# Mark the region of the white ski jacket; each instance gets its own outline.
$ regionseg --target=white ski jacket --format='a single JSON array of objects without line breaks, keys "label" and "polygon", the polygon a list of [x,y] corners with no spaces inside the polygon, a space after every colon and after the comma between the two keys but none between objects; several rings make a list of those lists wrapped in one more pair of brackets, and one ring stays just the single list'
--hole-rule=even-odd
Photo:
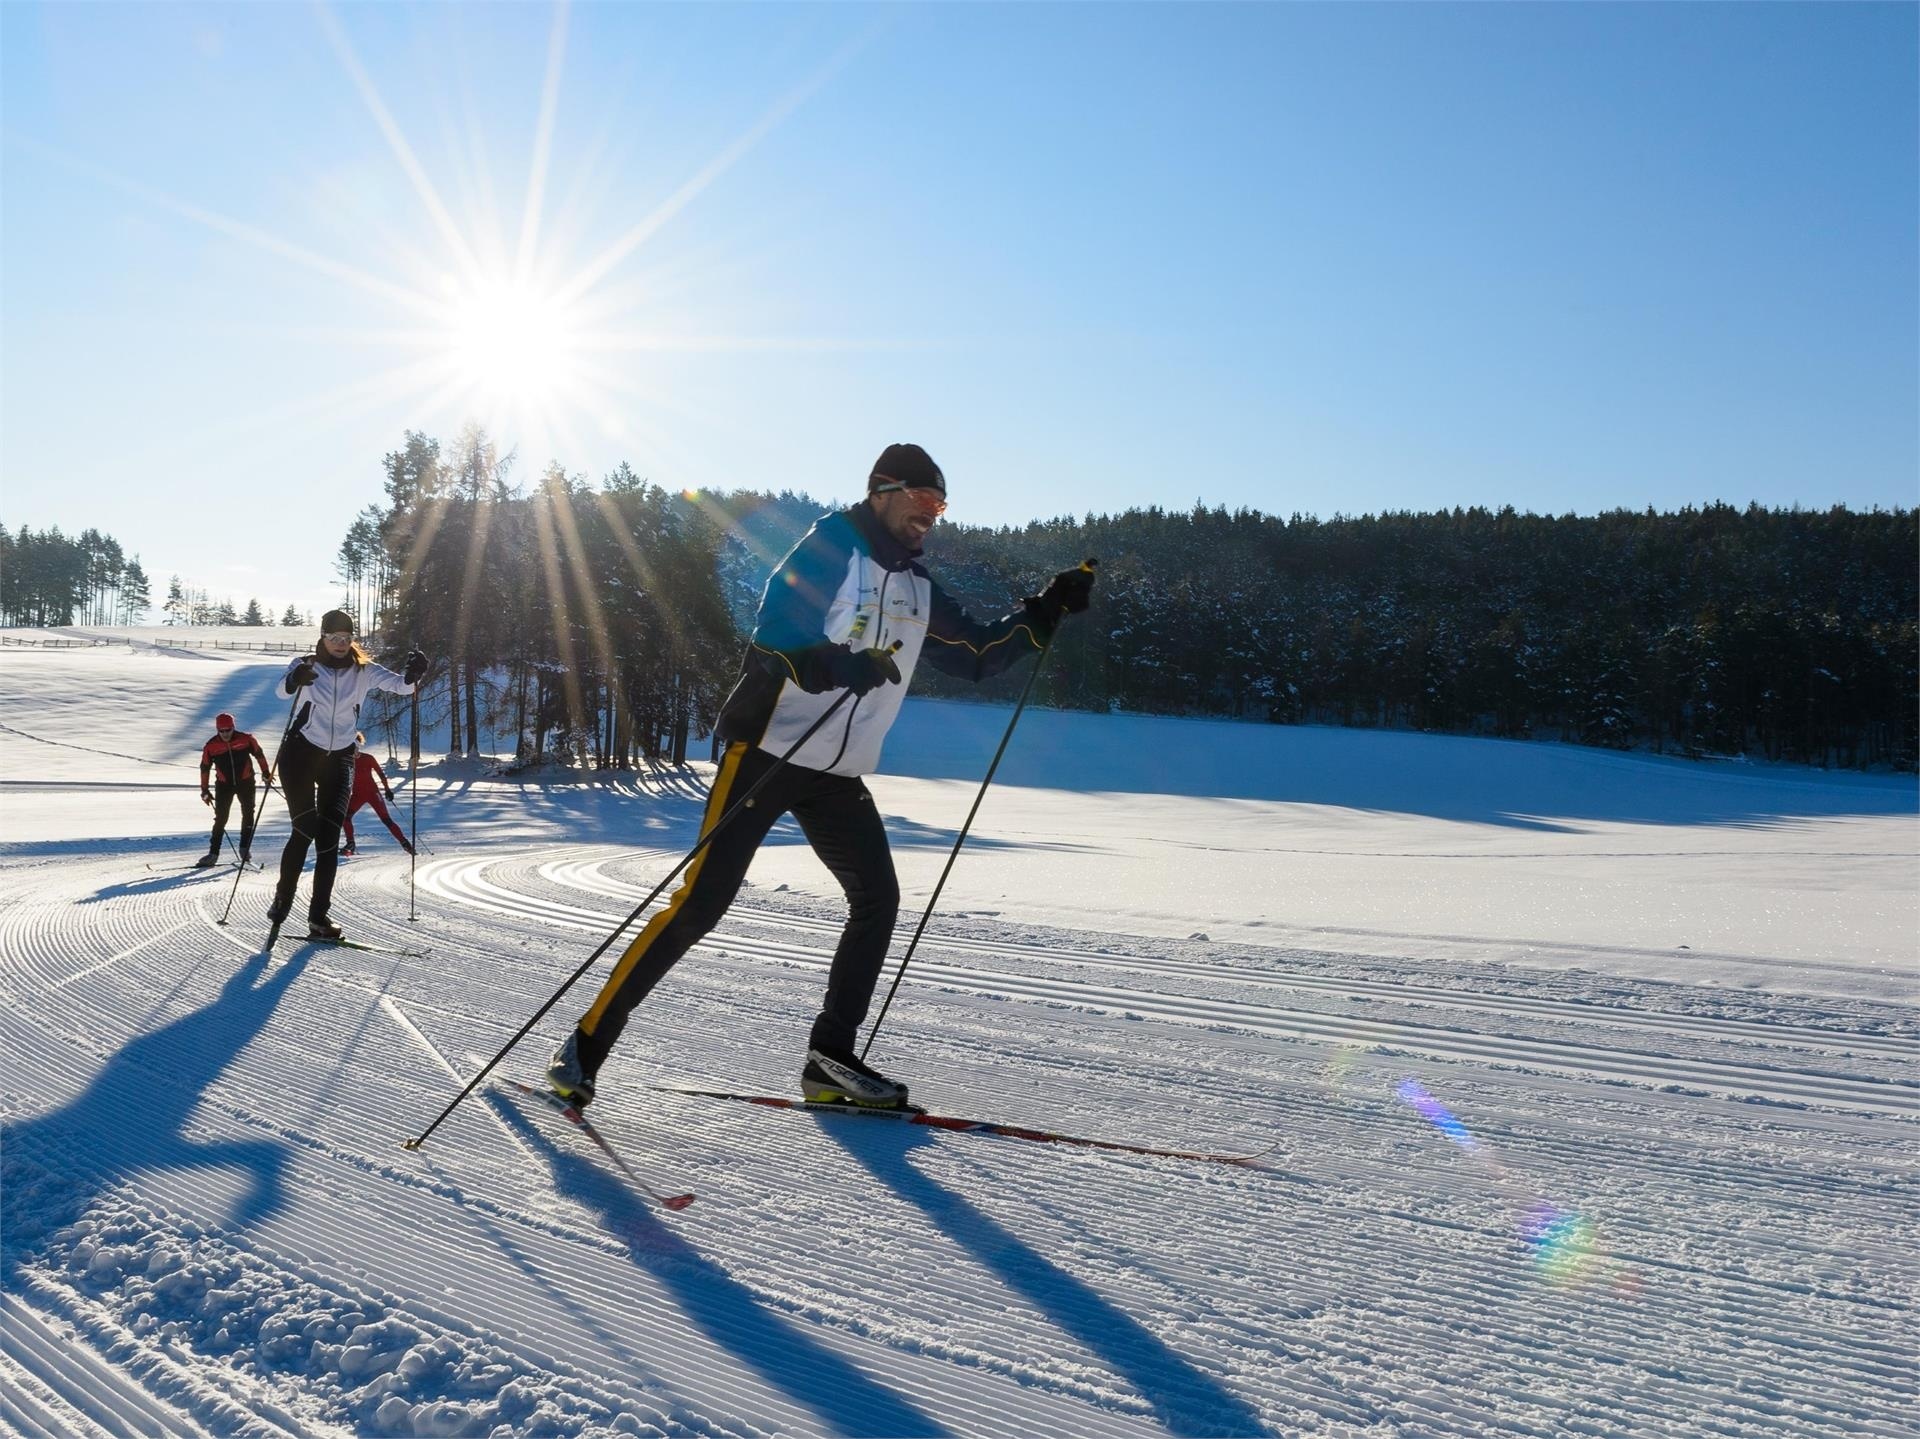
[{"label": "white ski jacket", "polygon": [[371,660],[362,664],[350,663],[334,668],[310,653],[289,663],[278,690],[283,697],[293,696],[292,673],[302,662],[311,661],[316,672],[315,682],[303,692],[305,697],[297,709],[291,731],[320,749],[331,751],[352,747],[360,727],[360,711],[368,694],[376,690],[409,695],[416,689],[399,674]]}]

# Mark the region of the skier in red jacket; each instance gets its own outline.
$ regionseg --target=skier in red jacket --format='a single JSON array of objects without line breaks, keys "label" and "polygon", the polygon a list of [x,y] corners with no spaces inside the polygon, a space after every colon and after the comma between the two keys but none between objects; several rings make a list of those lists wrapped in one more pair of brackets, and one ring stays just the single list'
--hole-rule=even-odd
[{"label": "skier in red jacket", "polygon": [[[236,730],[233,715],[223,712],[216,716],[216,735],[204,744],[200,762],[200,798],[215,809],[208,853],[195,863],[197,868],[210,868],[219,862],[223,837],[234,797],[238,794],[241,801],[241,833],[239,852],[241,863],[249,862],[256,817],[253,761],[258,760],[264,780],[270,783],[273,775],[263,752],[252,734]],[[215,781],[209,786],[210,772]]]},{"label": "skier in red jacket", "polygon": [[[356,853],[352,816],[360,807],[370,805],[408,855],[413,855],[413,847],[404,833],[391,817],[381,796],[384,790],[385,801],[391,802],[393,797],[385,776],[376,759],[362,748],[356,755],[348,810],[344,825],[344,856]],[[364,732],[356,735],[357,745],[365,746]]]}]

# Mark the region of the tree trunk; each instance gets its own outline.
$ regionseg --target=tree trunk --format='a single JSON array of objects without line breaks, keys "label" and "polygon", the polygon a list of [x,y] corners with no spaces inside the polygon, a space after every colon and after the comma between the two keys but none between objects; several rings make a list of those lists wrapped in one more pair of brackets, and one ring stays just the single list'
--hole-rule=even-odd
[{"label": "tree trunk", "polygon": [[535,712],[535,738],[533,756],[536,758],[544,754],[547,726],[548,702],[548,683],[546,671],[541,670],[536,677]]},{"label": "tree trunk", "polygon": [[522,665],[516,685],[515,748],[515,758],[520,759],[526,757],[526,691],[530,666]]},{"label": "tree trunk", "polygon": [[459,704],[459,662],[450,656],[448,670],[449,702],[449,726],[450,732],[448,752],[450,757],[459,757],[463,749],[461,719]]},{"label": "tree trunk", "polygon": [[476,704],[476,666],[469,663],[466,673],[467,754],[473,756],[479,754],[477,713]]}]

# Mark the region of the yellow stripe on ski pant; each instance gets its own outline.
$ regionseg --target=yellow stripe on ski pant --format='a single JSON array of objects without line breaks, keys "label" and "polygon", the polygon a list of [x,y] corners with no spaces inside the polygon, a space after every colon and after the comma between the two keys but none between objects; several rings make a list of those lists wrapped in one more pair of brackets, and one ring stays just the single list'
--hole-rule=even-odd
[{"label": "yellow stripe on ski pant", "polygon": [[[669,900],[625,950],[604,987],[580,1023],[582,1032],[592,1035],[606,1009],[654,938],[676,916],[695,884],[710,850],[710,846],[701,849],[687,869],[680,884]],[[702,821],[703,835],[725,809],[742,760],[751,747],[743,740],[728,746],[723,755]]]}]

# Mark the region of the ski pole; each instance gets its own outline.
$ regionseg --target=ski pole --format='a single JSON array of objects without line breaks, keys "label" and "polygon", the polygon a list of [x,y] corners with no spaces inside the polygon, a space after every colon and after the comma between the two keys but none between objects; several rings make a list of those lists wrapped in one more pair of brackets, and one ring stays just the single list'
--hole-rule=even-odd
[{"label": "ski pole", "polygon": [[[725,811],[648,895],[623,919],[490,1060],[468,1081],[463,1089],[420,1134],[404,1142],[403,1148],[416,1151],[446,1119],[566,993],[729,822],[748,806],[756,793],[773,778],[854,693],[845,689],[774,764]],[[891,648],[896,651],[900,646],[898,641]]]},{"label": "ski pole", "polygon": [[[897,991],[981,804],[1046,660],[1058,631],[1057,625],[1043,645],[969,811],[904,954],[897,972],[860,1054],[863,1061],[875,1038]],[[1097,564],[1097,560],[1090,558],[1082,562],[1080,568],[1091,571]]]},{"label": "ski pole", "polygon": [[[292,734],[295,714],[304,685],[295,689],[290,704],[288,716],[281,741],[275,756],[275,771],[278,771],[280,758]],[[260,820],[264,818],[264,811],[273,786],[273,779],[269,775],[262,789],[258,807],[255,812],[255,829],[257,834]],[[226,926],[237,892],[238,881],[245,869],[243,865],[236,868],[234,881],[225,910],[217,923],[222,926]]]},{"label": "ski pole", "polygon": [[[233,790],[237,799],[239,794],[238,787],[234,780],[234,769],[230,747],[225,757],[226,761],[225,769],[229,788]],[[223,826],[223,839],[226,846],[234,854],[236,864],[242,864],[240,857],[238,843],[231,833],[227,832]],[[242,827],[244,832],[246,825],[247,814],[243,806],[242,817]]]},{"label": "ski pole", "polygon": [[417,682],[411,697],[411,722],[409,779],[411,818],[409,882],[410,922],[417,922],[418,918],[415,902],[415,874],[417,867],[418,840],[417,835],[417,776],[419,756],[419,686]]}]

